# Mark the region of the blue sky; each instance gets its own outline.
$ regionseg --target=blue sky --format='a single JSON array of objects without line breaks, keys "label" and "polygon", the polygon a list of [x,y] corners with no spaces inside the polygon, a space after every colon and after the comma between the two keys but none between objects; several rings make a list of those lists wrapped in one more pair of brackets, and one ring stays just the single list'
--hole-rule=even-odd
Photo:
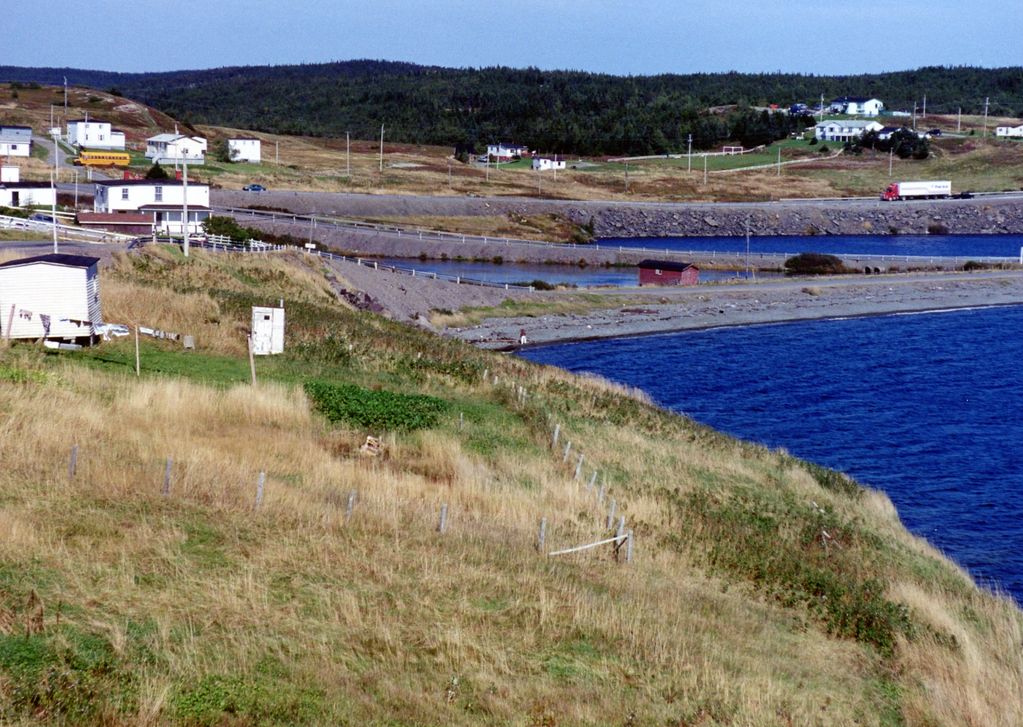
[{"label": "blue sky", "polygon": [[808,2],[773,0],[634,0],[627,2],[608,0],[364,0],[246,0],[92,0],[87,3],[54,0],[43,4],[8,2],[0,64],[28,66],[63,66],[116,71],[149,71],[239,65],[262,65],[370,58],[457,67],[504,65],[641,75],[666,72],[775,71],[832,74],[903,70],[928,65],[1006,66],[1023,64],[1015,37],[1023,27],[1023,3],[1013,0],[998,7],[955,0],[899,0],[895,2]]}]

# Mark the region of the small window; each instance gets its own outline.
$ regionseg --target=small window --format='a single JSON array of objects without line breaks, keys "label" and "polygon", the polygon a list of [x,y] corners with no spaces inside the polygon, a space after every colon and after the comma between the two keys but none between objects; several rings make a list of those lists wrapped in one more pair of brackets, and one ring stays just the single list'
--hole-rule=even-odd
[{"label": "small window", "polygon": [[129,199],[129,190],[126,186],[121,189],[121,199],[125,201]]},{"label": "small window", "polygon": [[267,314],[264,314],[264,320],[269,321],[271,318],[271,316]]},{"label": "small window", "polygon": [[163,200],[163,186],[156,186],[154,189],[154,197],[155,201],[159,202]]}]

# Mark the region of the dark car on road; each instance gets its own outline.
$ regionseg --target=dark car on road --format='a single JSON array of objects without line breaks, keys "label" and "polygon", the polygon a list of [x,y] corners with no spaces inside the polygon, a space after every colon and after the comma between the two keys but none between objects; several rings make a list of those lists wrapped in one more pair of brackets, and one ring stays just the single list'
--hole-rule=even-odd
[{"label": "dark car on road", "polygon": [[259,184],[250,184],[243,187],[243,191],[254,192],[264,192],[268,190],[265,187]]}]

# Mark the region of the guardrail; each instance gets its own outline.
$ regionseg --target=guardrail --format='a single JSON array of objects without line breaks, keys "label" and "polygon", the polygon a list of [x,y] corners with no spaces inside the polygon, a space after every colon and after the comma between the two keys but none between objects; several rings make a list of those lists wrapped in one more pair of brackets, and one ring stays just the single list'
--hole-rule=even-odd
[{"label": "guardrail", "polygon": [[[320,228],[344,230],[374,231],[422,240],[450,241],[481,244],[510,244],[553,249],[592,250],[687,258],[721,258],[742,260],[747,256],[744,251],[684,250],[616,245],[610,246],[594,243],[559,243],[503,237],[475,236],[409,227],[402,227],[324,216],[254,210],[246,208],[218,207],[215,211],[240,216],[268,219],[274,222],[308,223],[312,232]],[[848,252],[850,253],[832,253],[844,259],[867,260],[882,262],[900,262],[920,264],[950,264],[957,265],[970,260],[988,263],[1023,263],[1023,254],[1019,258],[1008,256],[983,256],[897,255]],[[750,254],[750,259],[788,258],[800,253],[795,252],[755,252]]]},{"label": "guardrail", "polygon": [[[106,231],[61,224],[56,225],[58,236],[62,239],[69,240],[73,239],[97,242],[129,242],[133,240],[133,236]],[[54,226],[53,222],[0,215],[0,229],[17,229],[34,232],[52,233]]]}]

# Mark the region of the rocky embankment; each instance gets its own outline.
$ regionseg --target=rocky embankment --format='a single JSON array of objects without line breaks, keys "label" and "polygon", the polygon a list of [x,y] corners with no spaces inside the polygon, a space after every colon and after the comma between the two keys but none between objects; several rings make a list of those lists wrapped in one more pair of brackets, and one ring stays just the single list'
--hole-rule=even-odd
[{"label": "rocky embankment", "polygon": [[360,217],[528,215],[550,213],[560,214],[582,225],[592,221],[597,237],[730,236],[745,234],[747,222],[754,235],[949,234],[1023,234],[1023,197],[1006,197],[904,202],[883,202],[879,200],[785,201],[754,203],[682,203],[676,204],[547,200],[523,198],[430,197],[395,195],[365,195],[303,192],[269,192],[256,194],[214,189],[213,205],[287,210],[299,214],[314,214]]}]

